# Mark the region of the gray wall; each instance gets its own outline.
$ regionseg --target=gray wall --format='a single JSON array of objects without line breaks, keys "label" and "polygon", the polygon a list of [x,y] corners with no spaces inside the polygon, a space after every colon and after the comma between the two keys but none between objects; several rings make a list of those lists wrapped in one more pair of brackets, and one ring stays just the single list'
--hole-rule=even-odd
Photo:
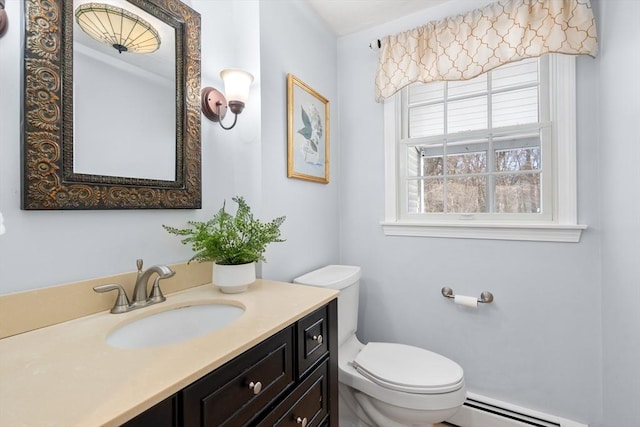
[{"label": "gray wall", "polygon": [[[187,220],[206,220],[227,200],[236,195],[244,195],[258,216],[267,220],[279,215],[288,215],[283,234],[289,241],[269,247],[263,276],[277,279],[289,279],[306,269],[337,260],[338,234],[337,187],[334,180],[327,186],[286,179],[286,97],[285,72],[293,72],[332,100],[336,98],[336,40],[305,7],[287,2],[264,2],[265,19],[260,16],[261,2],[244,0],[224,1],[192,0],[185,1],[202,15],[202,85],[224,88],[218,73],[221,69],[235,67],[244,68],[256,76],[249,100],[236,128],[228,132],[202,117],[202,160],[203,210],[47,211],[21,211],[20,207],[21,97],[22,41],[23,1],[9,0],[6,6],[10,24],[7,34],[0,41],[0,210],[4,215],[7,233],[0,237],[0,295],[135,270],[135,258],[144,258],[147,265],[186,261],[192,251],[162,229],[161,224],[184,226]],[[296,27],[295,38],[287,34],[287,27]],[[270,45],[261,44],[260,37],[270,38]],[[261,75],[261,68],[267,72],[264,81]],[[337,162],[331,169],[337,173]],[[305,49],[296,50],[296,43]]]},{"label": "gray wall", "polygon": [[607,426],[637,426],[640,422],[640,381],[640,365],[640,309],[637,304],[640,299],[640,191],[638,185],[640,181],[640,137],[638,131],[638,121],[640,117],[640,60],[638,54],[640,35],[637,19],[640,15],[640,3],[631,0],[603,1],[599,1],[601,15],[599,31],[601,52],[598,58],[600,69],[599,89],[600,101],[597,107],[600,121],[599,166],[602,178],[600,183],[602,226],[602,273],[604,385],[604,416]]},{"label": "gray wall", "polygon": [[[286,280],[317,266],[337,261],[361,265],[364,271],[360,336],[365,340],[385,340],[415,344],[445,354],[463,365],[471,391],[587,423],[591,426],[636,426],[640,413],[634,402],[639,401],[640,315],[635,303],[640,297],[640,271],[636,264],[640,237],[639,196],[635,183],[640,182],[640,139],[635,127],[640,114],[639,59],[638,3],[632,0],[593,1],[598,17],[601,51],[597,59],[578,58],[578,155],[579,221],[590,226],[578,244],[385,237],[379,224],[383,217],[383,171],[382,106],[373,101],[373,80],[377,55],[366,47],[374,39],[483,4],[481,0],[461,0],[337,40],[301,1],[189,1],[203,15],[202,86],[220,86],[219,69],[236,66],[250,70],[256,77],[249,102],[234,131],[222,131],[217,124],[202,120],[204,209],[191,211],[142,211],[25,212],[20,210],[20,133],[22,1],[7,1],[11,28],[0,41],[0,205],[8,231],[0,239],[0,294],[133,270],[135,257],[144,257],[149,263],[185,261],[192,253],[161,229],[160,224],[180,225],[189,219],[205,219],[226,199],[237,194],[245,195],[261,218],[288,215],[283,231],[288,242],[270,247],[263,276]],[[331,183],[325,185],[286,178],[286,74],[292,72],[331,101]],[[463,294],[476,295],[485,289],[494,292],[497,302],[474,311],[455,306],[439,295],[444,284]]]},{"label": "gray wall", "polygon": [[[252,202],[258,198],[251,185],[253,180],[259,182],[259,175],[245,177],[244,151],[260,161],[260,135],[256,130],[245,144],[250,150],[236,144],[241,128],[228,132],[222,131],[203,119],[202,133],[203,185],[203,210],[132,210],[110,211],[20,211],[20,161],[21,139],[20,112],[22,89],[20,77],[22,66],[21,33],[22,1],[8,1],[6,8],[10,16],[10,26],[8,32],[0,41],[0,124],[2,132],[0,163],[0,210],[4,214],[7,233],[0,238],[0,294],[52,285],[135,270],[135,258],[144,258],[146,265],[183,261],[191,257],[191,251],[162,229],[161,224],[184,225],[186,221],[204,219],[220,206],[223,200],[237,194],[243,194]],[[202,14],[202,81],[204,85],[222,86],[217,72],[222,68],[239,65],[247,67],[259,76],[259,61],[253,64],[234,55],[234,43],[256,46],[246,53],[248,59],[258,54],[257,31],[250,28],[257,25],[257,18],[238,19],[234,14],[232,2],[191,1],[192,6]],[[250,100],[242,121],[244,129],[260,129],[260,108],[259,95]],[[242,27],[238,41],[234,41],[226,26]],[[230,17],[225,20],[218,19],[221,14]],[[205,23],[218,22],[217,28]]]},{"label": "gray wall", "polygon": [[[269,0],[260,2],[260,37],[262,72],[262,194],[265,217],[271,217],[286,214],[287,218],[283,227],[286,243],[271,246],[267,261],[263,268],[264,276],[285,280],[291,280],[301,274],[323,265],[338,262],[338,218],[341,213],[338,205],[339,171],[341,152],[337,87],[337,65],[336,38],[303,1],[279,1]],[[330,182],[326,184],[287,178],[287,73],[291,73],[330,101]]]},{"label": "gray wall", "polygon": [[[341,107],[342,174],[340,199],[343,209],[341,216],[341,261],[363,267],[360,337],[365,341],[380,340],[407,343],[427,348],[445,355],[462,364],[469,390],[494,398],[593,425],[601,420],[601,316],[600,259],[599,176],[597,110],[598,61],[587,57],[578,57],[578,154],[579,222],[590,226],[578,244],[384,236],[379,222],[383,219],[383,106],[374,102],[373,82],[378,56],[367,47],[370,40],[420,25],[425,22],[475,7],[483,2],[466,0],[452,2],[373,29],[338,39],[339,92]],[[455,293],[477,296],[485,289],[495,293],[496,303],[472,310],[454,305],[439,293],[444,285],[454,288]]]}]

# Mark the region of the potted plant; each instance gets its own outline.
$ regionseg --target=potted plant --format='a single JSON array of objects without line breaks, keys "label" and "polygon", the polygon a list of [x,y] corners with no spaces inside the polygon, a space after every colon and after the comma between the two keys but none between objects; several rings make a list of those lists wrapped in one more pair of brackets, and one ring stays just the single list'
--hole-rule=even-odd
[{"label": "potted plant", "polygon": [[226,201],[220,210],[209,220],[205,222],[189,221],[190,228],[181,229],[163,225],[169,233],[186,237],[181,240],[182,244],[191,244],[195,255],[188,261],[213,262],[213,283],[219,286],[222,291],[228,293],[235,293],[245,291],[255,280],[255,262],[260,261],[265,261],[264,253],[268,244],[275,242],[284,242],[281,238],[280,227],[285,220],[285,216],[278,217],[269,222],[263,222],[254,217],[249,206],[243,198],[237,196],[231,199],[239,205],[234,216],[226,211]]}]

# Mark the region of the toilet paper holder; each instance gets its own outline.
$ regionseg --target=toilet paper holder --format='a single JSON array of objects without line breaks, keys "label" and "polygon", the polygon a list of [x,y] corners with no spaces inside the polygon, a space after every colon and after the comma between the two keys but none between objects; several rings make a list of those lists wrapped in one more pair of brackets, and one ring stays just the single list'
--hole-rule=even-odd
[{"label": "toilet paper holder", "polygon": [[[478,303],[492,303],[494,299],[494,297],[492,293],[488,291],[483,291],[481,294],[480,298],[477,299]],[[448,287],[443,287],[441,291],[441,292],[444,297],[451,298],[451,299],[455,298],[455,295],[452,289]]]}]

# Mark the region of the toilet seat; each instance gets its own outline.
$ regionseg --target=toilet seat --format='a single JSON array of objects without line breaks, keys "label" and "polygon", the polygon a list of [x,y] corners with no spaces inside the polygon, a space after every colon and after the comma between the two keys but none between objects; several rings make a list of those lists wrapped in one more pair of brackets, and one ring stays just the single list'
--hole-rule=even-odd
[{"label": "toilet seat", "polygon": [[448,393],[462,388],[464,384],[463,371],[458,364],[443,356],[421,348],[401,344],[372,342],[365,345],[352,362],[353,366],[360,374],[377,384],[388,389],[415,394],[435,394]]}]

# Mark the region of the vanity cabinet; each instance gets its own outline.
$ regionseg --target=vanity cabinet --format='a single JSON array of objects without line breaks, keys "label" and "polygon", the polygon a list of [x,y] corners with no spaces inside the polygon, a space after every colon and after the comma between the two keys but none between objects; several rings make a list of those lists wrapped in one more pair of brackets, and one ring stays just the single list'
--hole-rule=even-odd
[{"label": "vanity cabinet", "polygon": [[178,400],[177,395],[173,395],[161,402],[124,424],[123,427],[178,427],[180,424],[178,418],[178,408],[177,410]]},{"label": "vanity cabinet", "polygon": [[245,426],[295,426],[299,427],[332,426],[338,427],[337,320],[337,300],[334,299],[326,305],[288,326],[167,399],[126,423],[125,427],[154,426],[180,427]]}]

